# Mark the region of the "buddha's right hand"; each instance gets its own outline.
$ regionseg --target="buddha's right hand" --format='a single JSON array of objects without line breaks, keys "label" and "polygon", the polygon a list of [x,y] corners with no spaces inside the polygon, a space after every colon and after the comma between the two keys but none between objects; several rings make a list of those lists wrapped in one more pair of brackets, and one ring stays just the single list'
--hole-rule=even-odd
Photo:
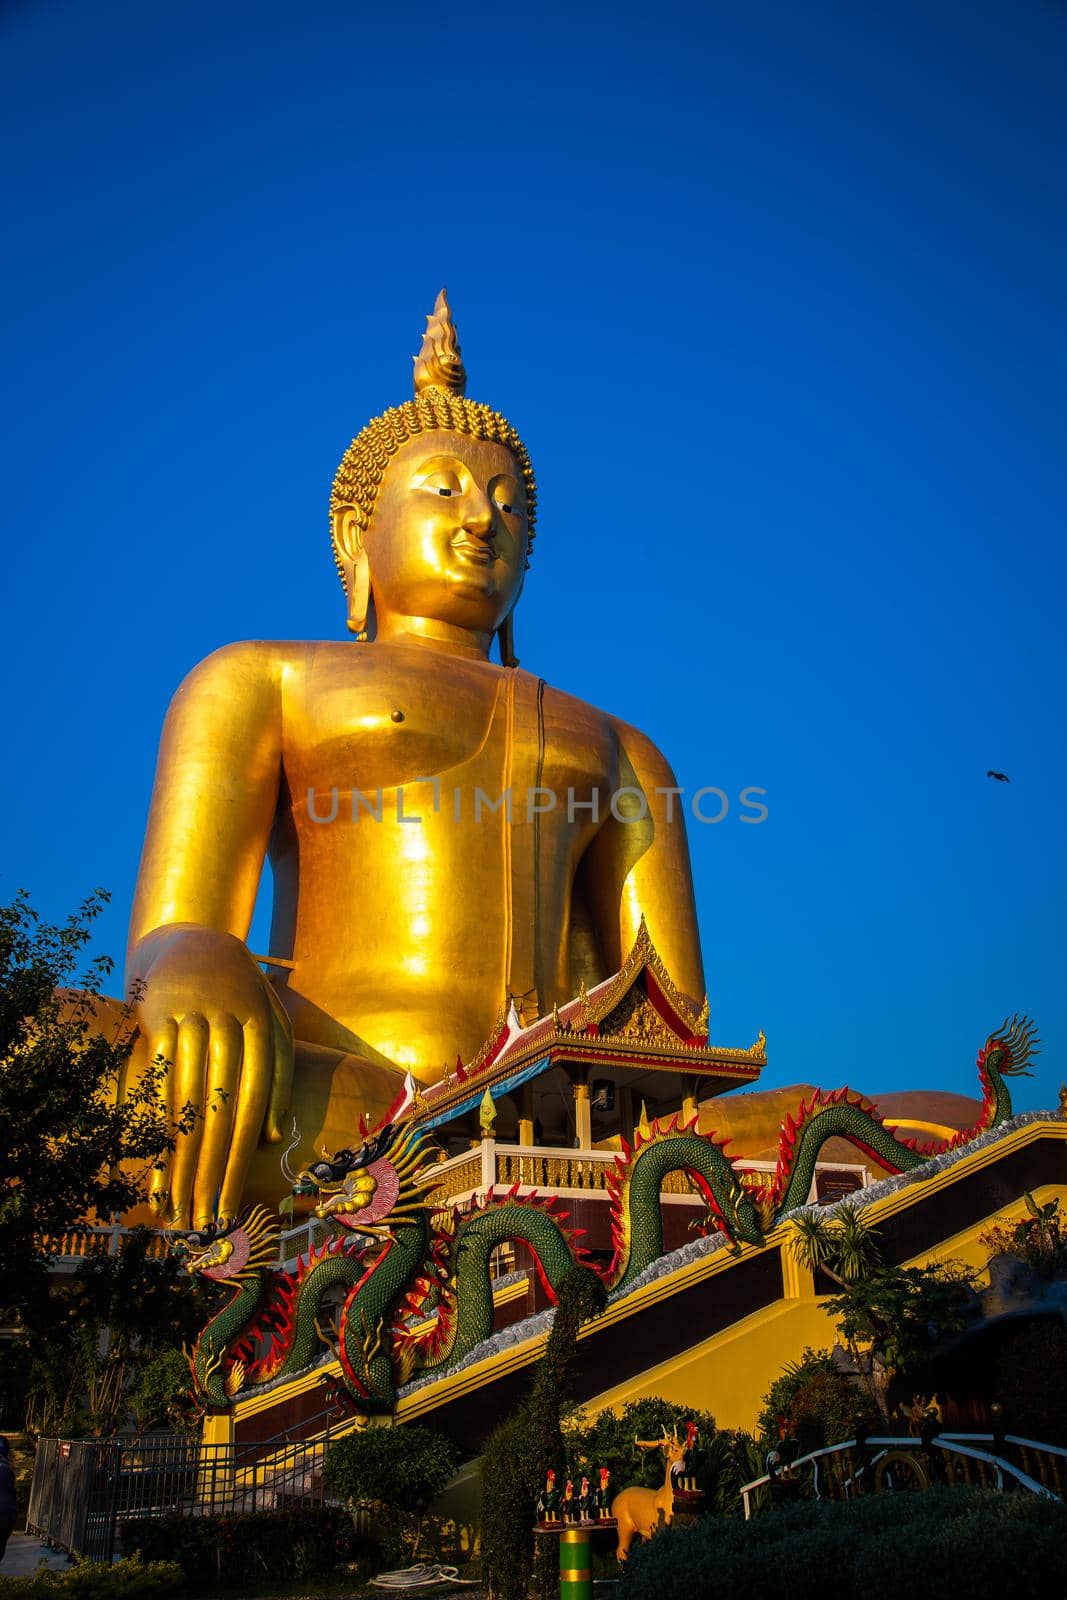
[{"label": "buddha's right hand", "polygon": [[229,934],[190,924],[176,924],[157,929],[140,941],[131,958],[129,976],[137,990],[139,1026],[151,1060],[161,1058],[170,1065],[163,1084],[167,1108],[173,1120],[190,1104],[200,1111],[192,1130],[180,1135],[168,1170],[153,1173],[151,1199],[161,1210],[167,1207],[176,1228],[203,1227],[214,1219],[231,1220],[239,1207],[250,1159],[261,1138],[279,1141],[290,1100],[293,1071],[293,1036],[290,1022],[275,992],[242,941]]}]

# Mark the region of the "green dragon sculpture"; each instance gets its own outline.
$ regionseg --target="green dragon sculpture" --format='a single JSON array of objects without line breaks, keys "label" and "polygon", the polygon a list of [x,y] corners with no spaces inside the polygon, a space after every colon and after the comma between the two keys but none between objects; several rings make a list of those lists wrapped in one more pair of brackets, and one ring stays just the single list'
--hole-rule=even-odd
[{"label": "green dragon sculpture", "polygon": [[[331,1223],[331,1237],[303,1257],[294,1273],[277,1270],[278,1224],[260,1207],[227,1228],[182,1235],[177,1242],[189,1270],[234,1288],[233,1296],[205,1327],[190,1355],[194,1390],[205,1407],[220,1410],[251,1389],[301,1373],[333,1347],[355,1410],[391,1411],[398,1386],[416,1374],[442,1373],[456,1365],[493,1332],[494,1307],[489,1268],[492,1251],[503,1242],[521,1241],[530,1248],[550,1300],[575,1260],[597,1266],[613,1298],[625,1294],[664,1250],[660,1194],[671,1173],[687,1173],[706,1203],[710,1223],[736,1245],[758,1246],[784,1215],[807,1202],[819,1152],[830,1137],[845,1138],[893,1173],[912,1171],[943,1152],[965,1145],[1012,1116],[1007,1078],[1024,1072],[1038,1040],[1028,1019],[1016,1017],[988,1037],[977,1062],[984,1099],[977,1124],[949,1140],[924,1146],[894,1134],[871,1103],[845,1089],[828,1094],[819,1091],[783,1124],[777,1170],[769,1178],[736,1170],[721,1143],[691,1124],[654,1125],[631,1149],[625,1142],[609,1181],[614,1254],[607,1266],[593,1263],[552,1198],[491,1191],[466,1212],[432,1202],[441,1179],[435,1163],[427,1164],[418,1123],[388,1124],[360,1145],[299,1172],[292,1192],[316,1197],[315,1215]],[[335,1329],[322,1326],[327,1305],[343,1296]]]}]

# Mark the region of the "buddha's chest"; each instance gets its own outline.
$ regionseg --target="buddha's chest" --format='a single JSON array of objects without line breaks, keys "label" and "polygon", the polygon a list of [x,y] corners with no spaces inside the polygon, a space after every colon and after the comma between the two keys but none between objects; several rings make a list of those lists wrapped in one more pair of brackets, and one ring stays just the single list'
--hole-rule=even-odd
[{"label": "buddha's chest", "polygon": [[392,789],[430,776],[466,788],[526,790],[536,786],[558,791],[564,804],[568,788],[584,794],[594,787],[608,789],[615,779],[616,745],[607,720],[593,709],[549,690],[529,673],[508,671],[489,663],[459,661],[417,650],[352,647],[315,664],[301,692],[285,710],[286,772],[293,801],[299,805],[308,791]]}]

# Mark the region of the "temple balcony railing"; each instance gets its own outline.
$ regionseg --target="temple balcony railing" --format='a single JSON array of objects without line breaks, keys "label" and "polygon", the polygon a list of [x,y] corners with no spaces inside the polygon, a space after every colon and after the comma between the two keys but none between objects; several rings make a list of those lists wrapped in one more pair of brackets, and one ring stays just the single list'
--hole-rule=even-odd
[{"label": "temple balcony railing", "polygon": [[[483,1138],[478,1146],[438,1164],[440,1183],[429,1197],[435,1205],[459,1205],[494,1188],[498,1194],[518,1185],[520,1193],[555,1193],[571,1199],[608,1196],[608,1178],[615,1166],[615,1151],[500,1143],[492,1138]],[[811,1204],[868,1186],[874,1179],[868,1168],[859,1164],[829,1162],[817,1164],[807,1202]],[[668,1174],[661,1191],[666,1200],[691,1200],[699,1198],[686,1172]],[[775,1170],[775,1162],[752,1159],[736,1162],[736,1171],[771,1175]]]},{"label": "temple balcony railing", "polygon": [[[608,1178],[615,1164],[615,1151],[502,1143],[486,1137],[474,1147],[438,1164],[439,1186],[427,1197],[434,1206],[460,1206],[493,1190],[499,1195],[518,1184],[520,1194],[556,1194],[566,1199],[609,1198]],[[130,1229],[116,1223],[108,1226],[72,1228],[60,1234],[42,1236],[42,1245],[48,1254],[50,1271],[72,1273],[84,1259],[117,1255]],[[807,1203],[830,1203],[847,1192],[866,1187],[878,1179],[862,1164],[817,1163]],[[328,1221],[310,1216],[279,1235],[278,1264],[293,1269],[300,1257],[332,1236],[334,1230]],[[661,1193],[668,1203],[692,1203],[700,1199],[693,1184],[683,1171],[667,1176]],[[773,1174],[775,1162],[745,1159],[736,1163],[736,1170]],[[149,1242],[148,1255],[159,1259],[170,1250],[169,1236],[162,1230]]]}]

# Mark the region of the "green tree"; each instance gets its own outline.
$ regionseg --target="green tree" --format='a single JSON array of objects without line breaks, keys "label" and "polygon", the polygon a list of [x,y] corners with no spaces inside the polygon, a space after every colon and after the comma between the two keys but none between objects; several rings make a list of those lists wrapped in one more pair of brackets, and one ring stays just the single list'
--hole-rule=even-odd
[{"label": "green tree", "polygon": [[868,1223],[860,1210],[854,1206],[841,1205],[834,1217],[815,1209],[804,1212],[793,1221],[793,1252],[801,1264],[814,1271],[821,1271],[843,1288],[866,1279],[882,1261],[878,1232]]},{"label": "green tree", "polygon": [[888,1416],[888,1390],[893,1377],[928,1359],[939,1341],[964,1329],[973,1295],[974,1274],[958,1263],[932,1263],[916,1269],[886,1264],[882,1258],[878,1235],[857,1207],[841,1206],[835,1216],[809,1210],[794,1222],[793,1253],[803,1266],[821,1271],[840,1286],[840,1292],[827,1301],[827,1310],[837,1318],[837,1327],[883,1418]]},{"label": "green tree", "polygon": [[603,1310],[607,1295],[601,1279],[589,1268],[576,1266],[564,1277],[559,1290],[554,1321],[527,1401],[489,1436],[482,1458],[482,1550],[483,1570],[490,1600],[525,1600],[533,1571],[542,1594],[555,1583],[552,1574],[556,1549],[539,1553],[535,1572],[533,1526],[537,1494],[550,1467],[559,1469],[565,1457],[560,1415],[567,1396],[580,1327]]},{"label": "green tree", "polygon": [[116,1007],[99,992],[112,964],[102,956],[81,967],[94,922],[108,897],[98,890],[61,926],[43,923],[24,892],[0,909],[0,1281],[0,1316],[18,1331],[5,1348],[0,1399],[7,1424],[38,1432],[105,1433],[126,1422],[130,1395],[146,1366],[167,1350],[173,1375],[176,1353],[205,1320],[215,1293],[200,1280],[191,1280],[175,1258],[157,1259],[158,1235],[145,1228],[126,1234],[118,1254],[87,1257],[73,1274],[47,1271],[67,1231],[116,1219],[146,1199],[147,1180],[197,1114],[190,1106],[172,1122],[163,1093],[167,1064],[159,1060],[137,1078],[129,1071],[136,1034],[132,1007]]},{"label": "green tree", "polygon": [[324,1468],[324,1481],[347,1501],[352,1509],[363,1508],[371,1512],[383,1530],[386,1559],[411,1562],[417,1559],[427,1507],[454,1475],[459,1464],[459,1452],[450,1440],[431,1430],[415,1426],[371,1427],[347,1435],[330,1446]]},{"label": "green tree", "polygon": [[973,1274],[958,1264],[944,1263],[915,1268],[879,1267],[870,1276],[827,1301],[827,1309],[838,1318],[838,1327],[850,1348],[866,1345],[871,1371],[884,1373],[879,1389],[882,1411],[890,1378],[928,1360],[939,1341],[963,1331],[973,1299]]},{"label": "green tree", "polygon": [[117,1030],[102,1026],[100,985],[113,968],[109,958],[97,957],[77,976],[93,924],[109,896],[98,890],[61,926],[42,922],[23,891],[0,911],[0,1231],[0,1316],[30,1329],[49,1317],[46,1266],[66,1230],[122,1215],[144,1200],[148,1176],[174,1148],[177,1133],[189,1126],[196,1113],[188,1106],[172,1124],[162,1091],[167,1064],[158,1061],[134,1082],[126,1081],[135,1038],[133,1010],[124,1007]]},{"label": "green tree", "polygon": [[[148,1229],[134,1229],[124,1238],[118,1255],[86,1259],[74,1274],[52,1277],[46,1311],[16,1342],[16,1352],[22,1355],[18,1380],[20,1407],[17,1418],[7,1406],[12,1423],[35,1435],[107,1435],[125,1424],[131,1407],[139,1426],[185,1427],[197,1419],[198,1411],[188,1396],[188,1366],[181,1348],[193,1340],[224,1291],[186,1274],[178,1256],[154,1257],[158,1236]],[[168,1384],[168,1403],[149,1401],[163,1383]]]}]

